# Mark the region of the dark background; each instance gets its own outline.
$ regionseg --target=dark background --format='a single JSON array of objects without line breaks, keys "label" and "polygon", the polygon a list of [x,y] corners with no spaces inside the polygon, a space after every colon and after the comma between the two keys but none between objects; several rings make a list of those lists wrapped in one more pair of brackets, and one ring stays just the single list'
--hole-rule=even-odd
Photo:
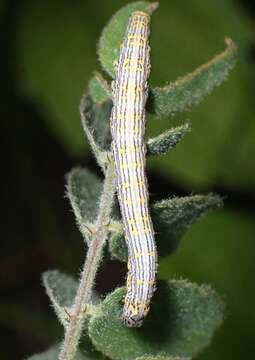
[{"label": "dark background", "polygon": [[[93,71],[101,69],[96,56],[96,43],[104,26],[112,14],[129,1],[98,0],[89,1],[11,0],[0,2],[1,30],[1,54],[0,58],[1,84],[1,198],[0,323],[0,359],[7,360],[21,359],[33,353],[42,351],[63,334],[53,313],[41,283],[41,272],[55,268],[77,276],[84,258],[84,246],[65,194],[65,175],[74,165],[85,165],[102,177],[90,152],[79,122],[78,109],[79,99]],[[215,191],[225,198],[225,208],[210,214],[192,227],[185,237],[178,252],[161,264],[160,277],[165,278],[182,276],[198,282],[212,283],[228,304],[224,324],[217,333],[211,346],[200,356],[200,360],[250,359],[254,353],[255,319],[254,303],[255,299],[254,275],[255,235],[255,168],[254,33],[255,7],[252,1],[211,0],[162,0],[153,20],[151,42],[153,67],[151,84],[163,84],[189,72],[224,49],[224,36],[231,36],[239,48],[239,61],[228,80],[192,112],[179,115],[171,119],[148,119],[148,135],[154,135],[164,129],[189,119],[194,129],[174,152],[163,158],[148,161],[148,173],[152,201],[170,196]],[[126,272],[123,264],[107,261],[98,274],[97,288],[103,293],[115,287]]]}]

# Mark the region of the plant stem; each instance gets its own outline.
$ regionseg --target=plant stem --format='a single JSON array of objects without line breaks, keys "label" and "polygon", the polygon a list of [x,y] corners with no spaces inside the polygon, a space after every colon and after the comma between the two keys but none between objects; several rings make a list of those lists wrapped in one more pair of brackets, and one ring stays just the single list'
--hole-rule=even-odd
[{"label": "plant stem", "polygon": [[115,173],[113,161],[110,161],[105,174],[105,180],[103,190],[100,201],[98,216],[96,225],[96,229],[93,233],[91,241],[88,250],[80,281],[79,287],[76,295],[70,318],[70,321],[66,329],[64,342],[59,356],[59,360],[70,360],[74,357],[78,344],[80,338],[85,317],[86,305],[90,300],[95,277],[99,263],[101,259],[103,247],[104,246],[108,231],[108,226],[110,222],[110,216],[115,194]]}]

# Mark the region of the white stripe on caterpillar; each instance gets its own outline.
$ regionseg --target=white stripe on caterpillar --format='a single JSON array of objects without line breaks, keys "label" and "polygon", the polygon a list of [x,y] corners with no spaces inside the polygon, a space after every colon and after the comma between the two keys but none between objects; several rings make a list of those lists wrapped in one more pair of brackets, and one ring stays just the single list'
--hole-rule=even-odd
[{"label": "white stripe on caterpillar", "polygon": [[127,242],[129,255],[128,264],[127,290],[123,313],[123,321],[129,327],[140,327],[149,310],[150,300],[155,290],[157,263],[157,255],[154,237],[154,231],[148,207],[148,188],[145,170],[145,157],[146,153],[144,143],[145,121],[145,106],[148,94],[147,80],[150,72],[150,48],[148,43],[150,20],[150,16],[144,12],[136,11],[131,15],[120,51],[118,62],[115,66],[116,77],[112,84],[113,107],[111,117],[112,150],[117,177],[118,196],[124,227],[125,237]]}]

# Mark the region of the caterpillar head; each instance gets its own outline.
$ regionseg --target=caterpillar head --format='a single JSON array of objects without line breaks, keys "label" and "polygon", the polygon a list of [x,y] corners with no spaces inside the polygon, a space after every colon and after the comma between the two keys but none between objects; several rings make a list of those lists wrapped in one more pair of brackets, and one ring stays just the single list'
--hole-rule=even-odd
[{"label": "caterpillar head", "polygon": [[141,327],[143,323],[144,318],[146,317],[149,311],[150,307],[148,302],[143,302],[139,300],[137,300],[125,299],[125,301],[122,319],[125,326],[130,327]]}]

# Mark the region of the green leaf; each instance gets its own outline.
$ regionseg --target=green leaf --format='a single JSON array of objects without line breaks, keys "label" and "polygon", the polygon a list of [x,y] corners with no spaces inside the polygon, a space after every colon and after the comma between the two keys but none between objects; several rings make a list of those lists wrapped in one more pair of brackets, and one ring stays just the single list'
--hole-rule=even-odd
[{"label": "green leaf", "polygon": [[[74,278],[70,276],[60,272],[57,269],[52,271],[48,271],[43,274],[43,282],[46,292],[49,297],[58,318],[61,323],[65,328],[69,321],[69,317],[72,313],[72,306],[77,292],[78,286],[78,282]],[[85,321],[80,347],[84,354],[86,354],[86,357],[92,359],[97,359],[102,357],[101,353],[97,352],[92,344],[87,332],[88,322],[88,317]],[[95,305],[99,306],[99,300],[97,294],[94,292],[92,295],[92,305]],[[87,312],[84,316],[89,315]],[[55,350],[51,350],[53,354]]]},{"label": "green leaf", "polygon": [[128,251],[125,239],[124,240],[123,225],[120,221],[115,221],[115,223],[114,227],[111,227],[110,235],[108,241],[109,247],[109,251],[113,259],[117,259],[123,262],[126,262],[128,257]]},{"label": "green leaf", "polygon": [[[59,344],[57,344],[44,352],[39,354],[36,354],[26,359],[29,360],[54,360],[58,359],[59,351],[60,353],[61,345]],[[86,357],[78,350],[74,358],[74,360],[85,360],[90,358]]]},{"label": "green leaf", "polygon": [[190,358],[186,358],[174,357],[170,356],[170,357],[160,355],[156,356],[145,356],[147,355],[140,357],[135,360],[190,360]]},{"label": "green leaf", "polygon": [[89,93],[94,103],[101,104],[106,101],[110,99],[111,99],[111,90],[107,82],[102,76],[100,73],[96,72],[91,80],[90,79],[89,86]]},{"label": "green leaf", "polygon": [[[164,257],[173,253],[177,248],[185,232],[189,229],[192,224],[198,220],[210,210],[218,208],[222,206],[222,201],[220,197],[216,195],[210,194],[208,195],[198,195],[192,196],[171,198],[155,203],[152,208],[152,219],[156,235],[156,241],[160,257]],[[109,241],[109,250],[113,258],[117,258],[121,261],[127,261],[128,255],[127,245],[124,238],[122,225],[120,222],[116,225],[116,229]]]},{"label": "green leaf", "polygon": [[79,228],[86,242],[89,243],[91,236],[91,231],[93,231],[93,227],[97,217],[99,200],[102,190],[102,183],[97,176],[92,173],[86,168],[74,168],[67,176],[67,195],[71,203],[76,219]]},{"label": "green leaf", "polygon": [[170,150],[174,149],[175,147],[184,137],[191,129],[189,125],[190,124],[184,124],[184,125],[171,129],[165,132],[154,138],[148,140],[147,143],[147,154],[148,156],[155,155],[161,155],[165,154]]},{"label": "green leaf", "polygon": [[101,64],[106,72],[112,77],[114,77],[114,62],[118,59],[120,47],[123,39],[129,18],[134,11],[142,11],[146,12],[150,14],[157,8],[158,3],[151,3],[143,1],[137,1],[129,4],[120,9],[111,19],[104,29],[101,36],[98,46],[98,54]]},{"label": "green leaf", "polygon": [[[105,101],[101,103],[95,103],[92,98],[89,94],[85,94],[81,99],[80,108],[81,117],[83,128],[99,165],[101,166],[103,170],[108,162],[108,151],[110,148],[111,140],[110,127],[109,125],[112,106],[112,102],[110,99]],[[93,92],[90,83],[90,92],[94,93]]]},{"label": "green leaf", "polygon": [[159,256],[166,256],[174,252],[178,246],[183,235],[190,227],[194,223],[211,210],[221,207],[223,203],[220,197],[213,194],[207,195],[197,195],[177,198],[172,198],[160,201],[154,204],[152,217],[156,234],[156,239],[158,246]]},{"label": "green leaf", "polygon": [[215,87],[220,85],[227,77],[230,71],[235,65],[237,57],[237,47],[231,39],[226,39],[227,47],[225,51],[215,57],[207,63],[201,66],[191,73],[164,87],[157,87],[151,90],[148,102],[148,110],[157,116],[168,116],[180,111],[188,110],[193,105],[195,105],[202,101],[204,97],[212,92]]},{"label": "green leaf", "polygon": [[142,327],[133,329],[125,327],[121,320],[122,311],[123,305],[122,301],[126,291],[125,288],[118,289],[111,294],[107,296],[102,305],[101,311],[92,319],[89,325],[89,334],[96,348],[112,359],[119,359],[126,360],[143,356],[146,354],[149,356],[156,356],[159,354],[165,357],[175,356],[184,357],[191,357],[195,355],[207,346],[210,342],[214,332],[222,322],[223,304],[216,292],[206,285],[200,286],[182,280],[168,282],[159,282],[157,290],[152,302],[151,310]]},{"label": "green leaf", "polygon": [[52,271],[48,271],[44,273],[42,277],[44,286],[59,320],[63,326],[67,325],[69,318],[66,310],[72,307],[73,303],[77,290],[78,286],[78,282],[72,277],[60,272],[57,269]]}]

